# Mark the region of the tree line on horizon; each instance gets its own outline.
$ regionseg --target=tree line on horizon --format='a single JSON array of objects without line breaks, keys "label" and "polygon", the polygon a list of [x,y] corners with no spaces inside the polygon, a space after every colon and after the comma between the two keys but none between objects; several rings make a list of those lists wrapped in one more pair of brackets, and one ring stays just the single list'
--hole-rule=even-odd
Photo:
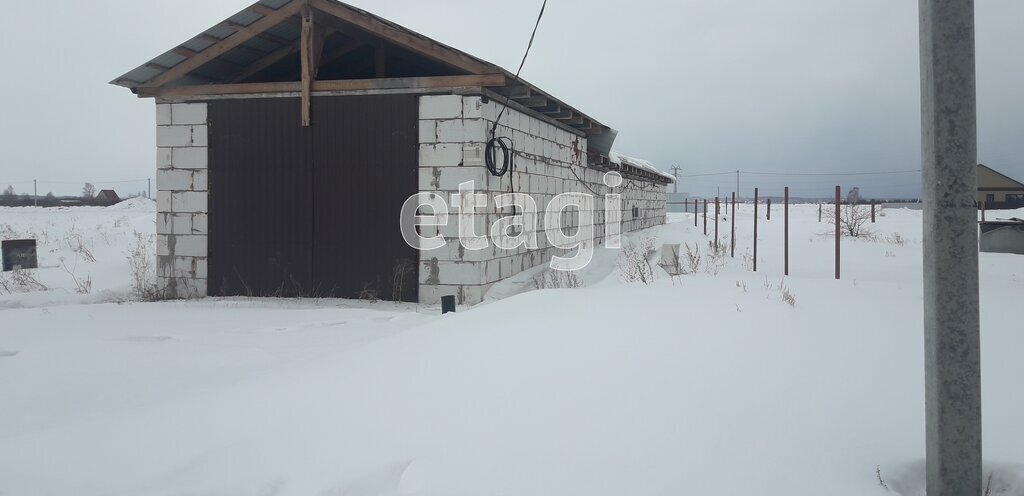
[{"label": "tree line on horizon", "polygon": [[[81,195],[56,196],[51,192],[35,197],[31,194],[25,193],[18,194],[13,186],[9,185],[0,192],[0,206],[13,207],[33,206],[37,205],[41,207],[106,205],[107,204],[96,199],[98,189],[91,183],[84,183]],[[146,192],[140,191],[120,198],[124,200],[139,197],[146,197]]]}]

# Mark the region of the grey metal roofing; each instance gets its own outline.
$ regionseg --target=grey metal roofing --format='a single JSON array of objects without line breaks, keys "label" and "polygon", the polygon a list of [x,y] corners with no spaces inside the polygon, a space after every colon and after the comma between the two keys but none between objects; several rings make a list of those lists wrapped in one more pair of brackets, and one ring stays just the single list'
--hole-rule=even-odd
[{"label": "grey metal roofing", "polygon": [[[143,87],[149,82],[163,74],[189,58],[181,53],[196,52],[203,52],[238,32],[239,27],[247,27],[264,18],[263,14],[253,11],[253,7],[260,6],[276,10],[297,0],[261,0],[209,29],[137,68],[115,79],[111,84],[129,88]],[[287,45],[278,43],[259,37],[254,37],[247,40],[237,48],[216,58],[238,65],[250,63],[259,58],[258,54],[268,54]],[[328,1],[339,4],[370,18],[423,40],[428,40],[450,50],[493,68],[495,73],[505,73],[512,76],[507,70],[449,46],[443,44],[385,19],[358,8],[333,0]],[[298,41],[301,35],[301,30],[297,24],[281,23],[264,32],[274,38],[290,43]],[[256,55],[249,58],[239,55],[245,52]]]}]

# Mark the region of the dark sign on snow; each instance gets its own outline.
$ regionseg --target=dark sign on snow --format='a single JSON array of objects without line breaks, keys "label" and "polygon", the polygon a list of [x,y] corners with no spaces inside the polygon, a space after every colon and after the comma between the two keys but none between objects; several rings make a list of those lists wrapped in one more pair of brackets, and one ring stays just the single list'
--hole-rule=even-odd
[{"label": "dark sign on snow", "polygon": [[36,240],[31,239],[29,240],[5,240],[0,243],[0,252],[2,252],[2,267],[3,271],[10,271],[24,269],[35,269],[38,265],[37,259]]}]

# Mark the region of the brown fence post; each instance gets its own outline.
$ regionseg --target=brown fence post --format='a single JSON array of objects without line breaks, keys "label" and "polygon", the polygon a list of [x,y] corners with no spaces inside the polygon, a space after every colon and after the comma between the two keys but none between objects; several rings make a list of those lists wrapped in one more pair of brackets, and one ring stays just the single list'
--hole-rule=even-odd
[{"label": "brown fence post", "polygon": [[765,220],[770,221],[771,219],[771,198],[767,198],[767,219]]},{"label": "brown fence post", "polygon": [[694,203],[694,226],[697,227],[698,225],[698,202],[695,198]]},{"label": "brown fence post", "polygon": [[753,271],[757,273],[758,236],[759,198],[759,192],[758,188],[755,188],[754,203],[754,226],[753,255]]},{"label": "brown fence post", "polygon": [[717,250],[719,247],[719,229],[720,207],[720,198],[716,196],[715,203],[715,231],[714,248]]},{"label": "brown fence post", "polygon": [[876,202],[872,199],[871,206],[871,221],[872,223],[876,223]]},{"label": "brown fence post", "polygon": [[842,236],[840,219],[841,197],[841,187],[837,185],[835,191],[835,277],[838,281],[841,277],[841,234]]},{"label": "brown fence post", "polygon": [[819,209],[818,222],[821,223],[822,221],[822,204],[819,200]]},{"label": "brown fence post", "polygon": [[707,236],[708,230],[707,216],[708,210],[708,203],[707,199],[703,199],[703,219],[704,235]]},{"label": "brown fence post", "polygon": [[736,206],[737,208],[736,199],[736,194],[735,191],[732,195],[732,204],[731,227],[731,257],[735,259],[736,237]]},{"label": "brown fence post", "polygon": [[785,224],[784,233],[784,273],[787,277],[789,274],[789,187],[785,187],[784,192],[784,226]]}]

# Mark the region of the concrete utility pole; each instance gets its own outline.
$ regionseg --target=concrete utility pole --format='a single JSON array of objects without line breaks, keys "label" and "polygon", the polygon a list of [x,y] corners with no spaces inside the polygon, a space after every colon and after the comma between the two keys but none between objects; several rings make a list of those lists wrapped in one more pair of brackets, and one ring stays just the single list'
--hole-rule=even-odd
[{"label": "concrete utility pole", "polygon": [[680,174],[682,170],[679,166],[673,166],[670,170],[672,171],[675,179],[674,186],[674,193],[678,193],[678,186],[679,182]]},{"label": "concrete utility pole", "polygon": [[924,227],[924,318],[925,340],[927,496],[959,496],[983,494],[980,354],[980,337],[977,212],[975,207],[977,150],[974,0],[919,0],[920,16],[922,97]]},{"label": "concrete utility pole", "polygon": [[[738,169],[736,172],[736,190],[737,194],[740,194],[740,172]],[[733,213],[735,214],[735,210]]]}]

